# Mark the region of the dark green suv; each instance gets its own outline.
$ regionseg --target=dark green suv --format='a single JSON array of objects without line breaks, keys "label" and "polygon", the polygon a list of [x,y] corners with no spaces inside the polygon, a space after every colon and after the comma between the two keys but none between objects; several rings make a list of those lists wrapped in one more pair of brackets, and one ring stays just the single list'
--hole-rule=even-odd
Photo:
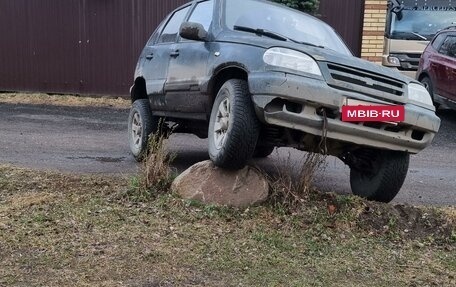
[{"label": "dark green suv", "polygon": [[[417,153],[430,144],[440,124],[428,92],[421,84],[392,70],[354,57],[335,31],[329,26],[316,18],[281,5],[259,0],[202,0],[189,3],[172,12],[159,26],[146,45],[139,59],[131,92],[132,106],[129,121],[129,135],[131,151],[140,160],[146,149],[148,136],[157,130],[161,118],[165,125],[172,125],[174,133],[192,133],[208,139],[210,159],[218,166],[230,169],[241,169],[251,157],[266,157],[277,147],[285,146],[307,151],[324,153],[338,157],[351,167],[351,185],[354,193],[375,200],[390,201],[400,189],[407,174],[410,153]],[[374,121],[342,121],[343,105],[386,106],[400,106],[404,113],[402,122]]]}]

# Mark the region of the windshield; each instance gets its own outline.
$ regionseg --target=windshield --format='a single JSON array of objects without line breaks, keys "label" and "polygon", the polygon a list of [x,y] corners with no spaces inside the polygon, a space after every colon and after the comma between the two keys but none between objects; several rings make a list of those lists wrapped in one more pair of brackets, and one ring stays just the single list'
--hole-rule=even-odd
[{"label": "windshield", "polygon": [[455,11],[431,11],[409,10],[403,10],[401,20],[399,20],[396,14],[392,13],[390,35],[392,39],[421,40],[431,40],[439,30],[449,26],[456,20]]},{"label": "windshield", "polygon": [[226,0],[225,19],[228,28],[235,30],[235,27],[243,27],[242,31],[249,32],[244,28],[261,29],[266,30],[283,36],[289,40],[296,42],[302,42],[331,49],[342,54],[351,55],[351,53],[337,34],[330,26],[319,20],[301,12],[282,6],[255,0]]}]

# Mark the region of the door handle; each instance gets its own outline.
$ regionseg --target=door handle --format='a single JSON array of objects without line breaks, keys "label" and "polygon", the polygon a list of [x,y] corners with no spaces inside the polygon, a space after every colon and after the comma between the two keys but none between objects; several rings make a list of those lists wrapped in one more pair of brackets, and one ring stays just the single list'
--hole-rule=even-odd
[{"label": "door handle", "polygon": [[171,52],[170,55],[172,57],[176,57],[180,55],[179,50],[174,50],[176,51]]},{"label": "door handle", "polygon": [[154,59],[153,58],[154,54],[152,53],[149,54],[145,56],[147,57],[144,57],[148,60]]}]

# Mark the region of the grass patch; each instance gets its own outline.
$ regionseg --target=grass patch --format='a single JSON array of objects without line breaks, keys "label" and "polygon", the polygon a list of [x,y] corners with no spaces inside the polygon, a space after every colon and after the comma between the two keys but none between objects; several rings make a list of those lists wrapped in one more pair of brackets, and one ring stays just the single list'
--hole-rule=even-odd
[{"label": "grass patch", "polygon": [[[141,163],[140,171],[137,176],[132,177],[130,180],[130,190],[127,195],[130,200],[145,200],[153,198],[158,195],[166,193],[170,190],[171,185],[177,173],[172,167],[171,164],[175,157],[175,155],[169,153],[165,145],[165,140],[169,137],[170,133],[159,133],[154,133],[149,136],[147,152],[143,155],[143,159]],[[160,131],[162,131],[164,127],[160,126]]]},{"label": "grass patch", "polygon": [[34,93],[0,93],[0,103],[19,104],[51,105],[62,106],[86,106],[105,107],[126,108],[130,108],[131,104],[130,100],[118,97],[94,97],[71,95],[61,95]]},{"label": "grass patch", "polygon": [[[325,168],[325,156],[318,153],[309,153],[304,153],[302,158],[297,162],[291,158],[291,154],[289,152],[288,157],[280,160],[283,161],[276,165],[275,173],[271,175],[264,172],[265,176],[269,180],[271,189],[270,201],[272,204],[279,205],[286,209],[293,209],[298,207],[308,200],[312,192],[315,192],[313,185],[315,174],[319,171]],[[296,169],[301,170],[296,178],[293,177]]]},{"label": "grass patch", "polygon": [[213,206],[205,206],[195,202],[181,200],[169,194],[159,194],[151,198],[134,198],[127,196],[134,184],[128,178],[73,176],[0,166],[0,286],[367,286],[454,286],[456,274],[455,211],[450,208],[419,208],[370,203],[355,197],[314,193],[298,208],[290,209],[271,204],[242,210]]}]

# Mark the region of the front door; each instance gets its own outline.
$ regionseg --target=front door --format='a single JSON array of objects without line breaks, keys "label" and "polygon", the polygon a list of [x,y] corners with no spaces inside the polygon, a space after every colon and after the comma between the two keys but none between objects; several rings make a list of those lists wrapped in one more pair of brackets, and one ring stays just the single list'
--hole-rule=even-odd
[{"label": "front door", "polygon": [[[210,43],[206,42],[191,41],[184,39],[179,39],[179,41],[172,47],[170,57],[167,79],[165,85],[166,102],[169,111],[177,113],[195,114],[204,115],[211,107],[209,107],[208,95],[203,95],[200,90],[201,84],[208,80],[207,64],[210,53]],[[212,20],[214,1],[208,0],[197,4],[190,16],[188,21],[202,24],[206,31],[210,31]]]},{"label": "front door", "polygon": [[454,82],[456,78],[452,68],[451,62],[455,61],[453,56],[452,58],[452,48],[455,43],[456,45],[456,36],[447,36],[443,43],[440,47],[438,51],[439,54],[436,57],[436,61],[430,64],[433,65],[436,77],[436,87],[437,93],[441,96],[445,98],[451,99],[454,88]]},{"label": "front door", "polygon": [[444,88],[446,91],[447,97],[454,102],[456,102],[456,35],[448,37],[450,43],[448,49],[448,55],[447,62],[446,75],[447,80],[444,86]]}]

